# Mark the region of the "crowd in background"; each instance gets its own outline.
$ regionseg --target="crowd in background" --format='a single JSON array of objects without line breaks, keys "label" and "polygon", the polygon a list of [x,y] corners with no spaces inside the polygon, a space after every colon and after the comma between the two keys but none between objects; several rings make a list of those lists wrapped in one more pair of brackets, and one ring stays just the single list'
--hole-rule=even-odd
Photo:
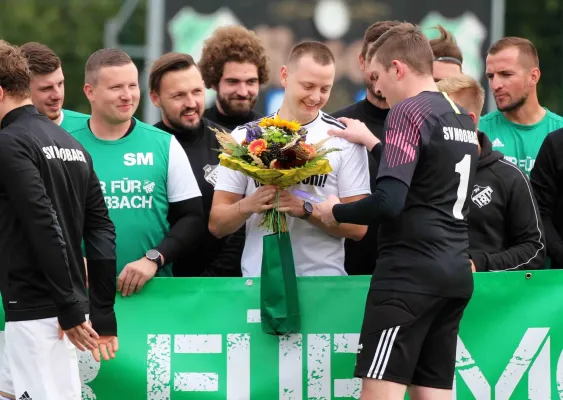
[{"label": "crowd in background", "polygon": [[[161,110],[162,120],[152,127],[132,118],[140,99],[138,72],[128,55],[119,50],[100,50],[91,56],[85,68],[96,62],[107,69],[107,74],[100,73],[95,84],[86,83],[84,90],[93,110],[89,116],[64,109],[64,68],[53,51],[39,43],[23,44],[32,73],[32,99],[35,107],[78,139],[93,156],[111,218],[116,224],[119,288],[126,295],[140,290],[145,282],[155,276],[242,276],[241,259],[252,245],[245,233],[248,218],[259,210],[254,197],[221,189],[235,209],[223,209],[224,199],[217,199],[215,188],[220,170],[215,135],[210,128],[232,130],[262,117],[254,109],[261,87],[275,71],[269,70],[264,48],[255,34],[239,25],[219,28],[205,43],[199,64],[189,54],[167,53],[153,63],[149,79],[149,89],[153,104]],[[536,85],[540,78],[539,59],[534,45],[524,38],[504,38],[490,47],[486,62],[486,75],[498,109],[481,117],[484,100],[484,89],[462,72],[463,55],[450,33],[438,25],[441,36],[430,41],[435,57],[433,77],[475,116],[478,125],[481,154],[476,182],[470,200],[469,230],[470,236],[469,251],[476,271],[494,271],[534,269],[563,265],[561,170],[561,145],[563,118],[541,106],[536,93]],[[369,138],[354,137],[347,134],[354,128],[346,118],[361,121],[378,140],[385,142],[384,124],[389,108],[383,95],[373,91],[369,47],[387,30],[399,22],[385,21],[373,24],[366,30],[358,64],[364,75],[367,92],[366,98],[326,117],[341,133],[335,133],[370,149]],[[319,248],[336,237],[336,249],[332,256],[345,255],[341,267],[328,274],[370,275],[376,267],[378,226],[369,226],[366,231],[324,232],[317,239]],[[316,114],[330,96],[330,88],[286,80],[284,102],[296,107],[305,99],[309,99]],[[374,192],[378,166],[377,157],[364,157],[365,165],[354,166],[369,171],[370,189]],[[152,152],[154,164],[163,170],[153,177],[138,155]],[[217,92],[216,104],[205,110],[205,87]],[[300,269],[298,260],[298,275],[319,275],[318,269]],[[201,199],[201,209],[188,202],[187,192]],[[157,264],[145,256],[150,250],[158,251]],[[171,133],[173,145],[161,138],[160,131]],[[297,210],[306,200],[292,195]],[[237,221],[226,229],[223,216]],[[178,161],[180,146],[189,161]],[[323,229],[309,220],[301,229],[313,224],[313,230]],[[129,156],[134,164],[122,161]],[[328,260],[317,258],[319,264]]]}]

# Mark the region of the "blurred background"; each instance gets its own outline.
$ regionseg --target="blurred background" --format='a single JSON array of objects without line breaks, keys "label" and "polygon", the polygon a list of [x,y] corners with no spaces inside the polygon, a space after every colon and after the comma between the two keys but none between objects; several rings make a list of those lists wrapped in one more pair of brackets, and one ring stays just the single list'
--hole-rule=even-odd
[{"label": "blurred background", "polygon": [[[196,0],[0,0],[0,38],[17,45],[36,40],[50,46],[61,58],[66,81],[65,108],[89,114],[89,106],[83,93],[84,65],[89,55],[101,47],[121,47],[133,58],[141,72],[140,78],[144,96],[136,116],[148,123],[155,123],[159,115],[146,96],[146,73],[152,61],[167,51],[186,52],[199,59],[203,42],[218,26],[240,24],[255,31],[262,39],[268,51],[272,71],[270,83],[262,88],[256,110],[265,115],[278,107],[282,93],[279,83],[279,70],[293,45],[303,40],[319,40],[331,47],[337,60],[337,73],[335,85],[325,111],[330,113],[364,97],[365,89],[358,64],[358,58],[365,29],[378,20],[397,19],[419,24],[430,39],[438,34],[431,28],[440,24],[453,33],[463,53],[464,60],[463,71],[480,80],[488,90],[484,73],[486,52],[492,42],[504,36],[519,36],[532,40],[539,52],[541,75],[539,86],[540,103],[556,113],[563,114],[563,0],[475,0],[469,1],[431,0]],[[214,102],[215,93],[209,89],[206,99],[209,106]],[[484,112],[494,109],[494,102],[487,101]]]}]

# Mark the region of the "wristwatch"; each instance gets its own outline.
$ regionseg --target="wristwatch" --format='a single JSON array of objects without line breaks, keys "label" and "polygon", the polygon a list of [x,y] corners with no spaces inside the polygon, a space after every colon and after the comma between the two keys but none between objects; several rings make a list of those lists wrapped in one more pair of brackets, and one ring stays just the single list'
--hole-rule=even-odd
[{"label": "wristwatch", "polygon": [[157,250],[153,249],[147,251],[145,255],[146,258],[151,261],[155,262],[157,265],[157,270],[160,270],[162,267],[162,260],[161,255]]},{"label": "wristwatch", "polygon": [[304,205],[303,206],[305,213],[305,214],[299,219],[306,220],[312,215],[313,211],[313,206],[310,202],[306,201],[304,201]]}]

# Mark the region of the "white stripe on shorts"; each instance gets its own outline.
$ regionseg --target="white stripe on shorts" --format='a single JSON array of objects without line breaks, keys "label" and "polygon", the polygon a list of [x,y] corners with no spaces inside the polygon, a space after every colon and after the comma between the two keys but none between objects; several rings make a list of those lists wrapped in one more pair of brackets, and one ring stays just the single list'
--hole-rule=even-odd
[{"label": "white stripe on shorts", "polygon": [[367,377],[373,378],[381,380],[385,371],[391,352],[393,344],[398,332],[400,326],[395,326],[397,327],[387,329],[382,332],[380,338],[372,363],[368,373]]}]

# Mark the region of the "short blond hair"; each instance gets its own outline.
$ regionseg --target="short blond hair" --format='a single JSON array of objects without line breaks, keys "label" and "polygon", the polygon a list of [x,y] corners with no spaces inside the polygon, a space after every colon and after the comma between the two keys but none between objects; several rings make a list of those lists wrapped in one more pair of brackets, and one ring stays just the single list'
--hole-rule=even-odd
[{"label": "short blond hair", "polygon": [[454,76],[448,77],[438,82],[437,85],[439,90],[446,93],[451,97],[455,97],[457,101],[453,100],[468,111],[475,113],[477,117],[479,117],[483,108],[485,99],[485,92],[481,84],[468,75],[461,74]]}]

